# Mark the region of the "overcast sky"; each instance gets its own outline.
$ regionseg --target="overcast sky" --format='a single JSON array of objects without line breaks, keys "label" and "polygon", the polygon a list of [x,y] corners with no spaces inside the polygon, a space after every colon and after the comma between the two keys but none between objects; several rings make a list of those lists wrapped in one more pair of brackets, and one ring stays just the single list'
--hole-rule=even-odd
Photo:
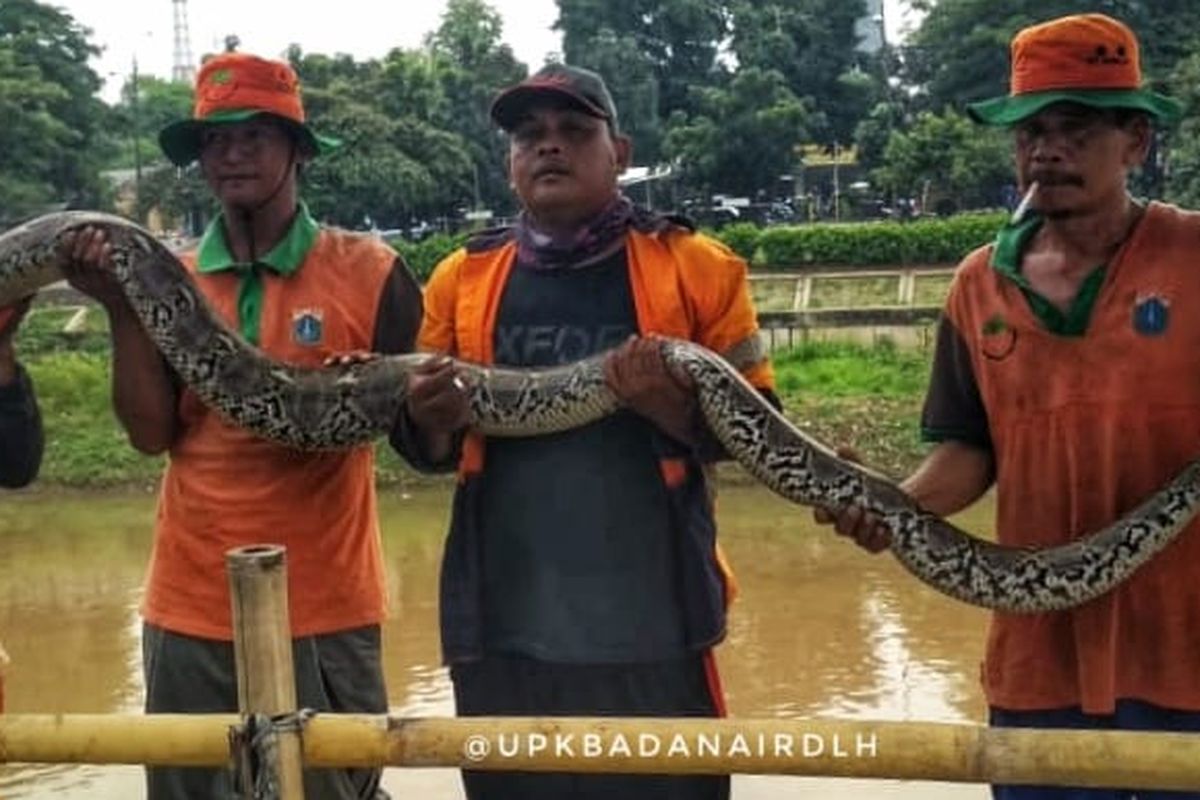
[{"label": "overcast sky", "polygon": [[[334,0],[328,3],[298,3],[293,0],[189,0],[187,12],[193,58],[197,60],[201,53],[220,50],[225,35],[236,34],[242,43],[239,50],[277,57],[292,43],[298,43],[305,52],[348,53],[359,59],[379,58],[395,47],[418,47],[426,34],[438,26],[446,0],[401,0],[392,3],[379,0]],[[102,95],[114,101],[136,55],[140,72],[169,78],[173,51],[173,5],[171,0],[47,0],[93,31],[92,41],[105,51],[92,65],[107,83]],[[551,28],[557,16],[556,0],[488,0],[504,20],[503,40],[511,45],[518,59],[535,69],[542,64],[547,54],[561,50],[561,36]],[[886,20],[889,38],[894,41],[904,23],[901,0],[886,0]]]}]

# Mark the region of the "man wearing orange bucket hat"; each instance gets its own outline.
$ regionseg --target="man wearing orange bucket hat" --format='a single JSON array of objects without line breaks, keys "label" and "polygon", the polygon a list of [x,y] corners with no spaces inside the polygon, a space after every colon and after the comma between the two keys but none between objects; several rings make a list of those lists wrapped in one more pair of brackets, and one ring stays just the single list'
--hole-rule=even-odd
[{"label": "man wearing orange bucket hat", "polygon": [[[945,516],[964,508],[996,485],[997,538],[1006,545],[1040,547],[1057,545],[1102,528],[1151,495],[1200,453],[1200,382],[1195,379],[1200,316],[1187,310],[1200,300],[1200,215],[1157,202],[1141,203],[1127,193],[1127,177],[1147,156],[1154,123],[1169,123],[1180,115],[1179,104],[1142,86],[1137,38],[1125,25],[1107,16],[1083,13],[1020,30],[1012,42],[1011,94],[969,106],[974,120],[1012,130],[1017,174],[1026,198],[993,243],[972,253],[961,264],[947,300],[922,420],[923,433],[936,447],[904,486],[928,511]],[[1200,731],[1200,530],[1195,523],[1164,551],[1109,594],[1071,610],[1032,615],[994,614],[981,673],[993,726]],[[1200,798],[1200,793],[996,786],[996,798]],[[855,511],[840,515],[836,527],[870,550],[883,549],[889,536],[874,518]]]},{"label": "man wearing orange bucket hat", "polygon": [[13,347],[13,335],[30,305],[28,300],[0,310],[0,487],[17,488],[29,484],[36,476],[40,465],[43,447],[43,438],[41,420],[32,383],[27,373],[17,361]]},{"label": "man wearing orange bucket hat", "polygon": [[[144,666],[148,713],[233,711],[237,709],[229,594],[223,559],[229,548],[259,543],[286,545],[298,702],[302,708],[380,714],[388,708],[381,667],[380,626],[386,607],[371,446],[336,452],[298,453],[230,426],[177,382],[138,324],[107,269],[107,244],[96,230],[76,236],[71,281],[107,306],[115,339],[114,404],[134,446],[147,453],[170,453],[159,498],[153,553],[142,607]],[[296,74],[288,64],[239,53],[225,53],[205,62],[198,76],[193,117],[168,125],[159,135],[163,150],[176,165],[185,166],[195,160],[222,209],[193,252],[182,257],[194,280],[215,309],[249,341],[280,361],[317,367],[336,354],[353,351],[404,352],[412,349],[422,312],[419,287],[397,253],[377,239],[318,225],[298,196],[299,166],[336,148],[338,142],[315,133],[305,120]],[[149,768],[149,797],[153,800],[230,797],[228,775],[218,770]],[[381,798],[378,770],[308,770],[305,775],[306,796],[317,798]]]}]

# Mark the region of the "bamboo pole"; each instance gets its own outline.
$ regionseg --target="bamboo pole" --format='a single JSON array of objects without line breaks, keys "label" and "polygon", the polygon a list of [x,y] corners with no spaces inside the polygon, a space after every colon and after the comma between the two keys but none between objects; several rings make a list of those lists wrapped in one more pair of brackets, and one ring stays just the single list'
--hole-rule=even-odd
[{"label": "bamboo pole", "polygon": [[[297,706],[287,594],[286,550],[280,546],[250,546],[230,550],[225,555],[231,595],[239,710],[244,714],[264,714],[272,716],[297,712]],[[277,730],[276,761],[258,765],[262,769],[275,770],[274,782],[279,787],[280,800],[304,800],[300,730]]]},{"label": "bamboo pole", "polygon": [[[1002,729],[960,724],[814,720],[743,719],[499,718],[414,719],[369,715],[320,714],[307,723],[303,744],[305,763],[313,767],[467,767],[471,769],[643,773],[738,773],[1151,789],[1200,790],[1200,734],[1119,731]],[[0,715],[0,762],[220,765],[228,760],[226,732],[239,719],[233,715]]]},{"label": "bamboo pole", "polygon": [[4,713],[5,701],[5,690],[4,683],[7,669],[12,661],[0,642],[0,714]]}]

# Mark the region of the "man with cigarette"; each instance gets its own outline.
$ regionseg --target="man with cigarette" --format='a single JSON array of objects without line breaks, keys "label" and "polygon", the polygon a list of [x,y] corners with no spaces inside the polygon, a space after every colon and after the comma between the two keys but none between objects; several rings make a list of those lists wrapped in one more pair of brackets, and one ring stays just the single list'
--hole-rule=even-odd
[{"label": "man with cigarette", "polygon": [[[1165,204],[1136,202],[1126,190],[1128,173],[1146,160],[1154,122],[1168,122],[1179,115],[1178,103],[1142,88],[1136,37],[1125,25],[1104,15],[1088,14],[1061,18],[1022,30],[1013,40],[1011,93],[969,107],[975,121],[1011,129],[1023,202],[993,244],[973,252],[961,263],[947,300],[922,420],[923,435],[937,445],[903,487],[927,510],[945,517],[972,503],[996,484],[998,541],[1011,546],[1045,547],[1061,544],[1109,524],[1151,494],[1200,453],[1200,380],[1196,379],[1200,316],[1188,311],[1200,298],[1200,216]],[[994,614],[981,673],[993,726],[1200,731],[1200,534],[1195,525],[1115,591],[1072,610],[1032,615]],[[1200,798],[1200,794],[995,786],[995,798]],[[837,530],[873,552],[887,547],[889,534],[877,519],[854,508],[836,517]]]},{"label": "man with cigarette", "polygon": [[28,300],[0,310],[0,488],[18,488],[30,484],[38,474],[43,450],[43,434],[41,420],[31,380],[16,358],[13,346],[13,337],[30,304]]}]

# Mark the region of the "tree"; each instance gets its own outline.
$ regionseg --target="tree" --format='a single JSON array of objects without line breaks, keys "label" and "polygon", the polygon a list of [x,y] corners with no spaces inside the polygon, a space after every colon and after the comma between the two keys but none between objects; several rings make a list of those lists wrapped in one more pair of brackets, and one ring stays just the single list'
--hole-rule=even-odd
[{"label": "tree", "polygon": [[903,109],[897,104],[892,102],[881,102],[874,107],[869,114],[860,121],[855,130],[854,141],[856,146],[858,163],[862,168],[871,169],[882,166],[887,145],[892,133],[902,128],[904,121]]},{"label": "tree", "polygon": [[1200,54],[1194,54],[1179,63],[1172,77],[1171,84],[1174,90],[1174,96],[1183,102],[1185,108],[1184,117],[1178,129],[1172,138],[1172,147],[1167,175],[1166,198],[1188,208],[1200,208]]},{"label": "tree", "polygon": [[[357,62],[348,57],[305,54],[294,45],[288,56],[304,84],[306,107],[315,126],[347,136],[347,148],[313,165],[309,191],[315,208],[329,208],[329,217],[359,226],[366,217],[385,227],[399,226],[417,218],[452,215],[477,203],[493,209],[512,206],[504,167],[505,141],[490,122],[490,104],[500,89],[526,77],[527,69],[500,40],[503,23],[494,9],[482,0],[449,0],[439,28],[427,37],[423,50],[394,49],[381,60]],[[385,187],[367,186],[373,174]]]},{"label": "tree", "polygon": [[417,215],[446,214],[470,191],[470,157],[464,144],[457,136],[410,117],[397,119],[348,98],[332,104],[313,123],[323,132],[343,139],[344,148],[312,162],[307,172],[304,193],[317,216],[348,227],[359,228],[369,219],[381,227],[395,227]]},{"label": "tree", "polygon": [[633,156],[635,163],[655,163],[661,160],[664,121],[660,116],[659,82],[656,73],[656,66],[648,54],[639,51],[636,38],[630,33],[619,34],[608,27],[601,29],[590,41],[588,66],[604,77],[618,112],[618,122],[621,133],[630,137],[633,143]]},{"label": "tree", "polygon": [[499,14],[483,0],[449,0],[438,29],[429,37],[429,47],[442,97],[442,114],[433,118],[442,129],[457,135],[467,150],[470,158],[470,203],[492,209],[511,209],[514,204],[508,185],[506,165],[507,142],[490,121],[490,108],[493,100],[502,89],[524,79],[528,73],[526,66],[517,60],[510,47],[501,42],[503,27]]},{"label": "tree", "polygon": [[932,205],[948,210],[999,205],[1002,187],[1014,180],[1010,145],[1006,133],[977,125],[949,108],[941,114],[921,112],[907,131],[892,131],[884,152],[884,165],[872,173],[873,181],[883,189],[901,197],[927,197]]},{"label": "tree", "polygon": [[559,14],[555,27],[563,32],[564,52],[566,63],[593,69],[604,76],[622,117],[622,123],[633,136],[639,160],[656,161],[660,145],[657,127],[679,110],[687,116],[697,112],[693,90],[718,85],[726,73],[717,60],[720,46],[729,32],[729,12],[724,0],[558,0]]},{"label": "tree", "polygon": [[878,59],[857,50],[856,22],[866,14],[865,0],[776,0],[772,2],[738,0],[732,7],[732,49],[740,66],[779,70],[784,75],[791,90],[797,97],[807,99],[810,107],[824,115],[811,132],[815,140],[825,144],[850,142],[857,123],[881,97],[882,75]]},{"label": "tree", "polygon": [[[192,108],[192,87],[187,83],[164,80],[153,76],[139,76],[136,85],[136,97],[132,78],[126,81],[122,89],[119,101],[111,110],[112,127],[106,132],[112,154],[105,164],[106,168],[132,168],[139,159],[144,166],[167,163],[158,145],[157,136],[161,129],[172,122],[190,117]],[[135,141],[139,151],[136,159],[133,149]]]},{"label": "tree", "polygon": [[49,179],[50,166],[74,143],[75,137],[63,121],[55,117],[50,108],[61,102],[66,92],[64,88],[43,79],[35,66],[19,66],[16,54],[8,43],[0,41],[0,117],[7,121],[0,127],[0,150],[5,156],[0,163],[0,224],[5,224],[42,208],[56,199],[54,187]]},{"label": "tree", "polygon": [[342,55],[334,59],[318,54],[305,54],[294,45],[287,56],[302,77],[305,108],[310,124],[319,132],[341,138],[344,147],[313,162],[306,174],[305,196],[316,215],[347,227],[360,228],[369,221],[380,227],[399,227],[413,218],[448,214],[471,194],[471,161],[467,145],[459,136],[438,126],[437,109],[443,102],[436,62],[424,53],[394,50],[382,61],[358,62]]},{"label": "tree", "polygon": [[1200,5],[1192,0],[1008,0],[1001,2],[990,0],[913,0],[912,6],[927,13],[903,51],[905,80],[909,85],[923,89],[928,107],[936,110],[948,105],[961,109],[967,102],[1007,93],[1011,37],[1021,28],[1067,14],[1091,12],[1108,14],[1128,24],[1139,35],[1144,69],[1152,83],[1162,84],[1178,61],[1190,53],[1191,38],[1200,24]]},{"label": "tree", "polygon": [[144,169],[135,210],[138,219],[145,219],[152,209],[161,214],[163,227],[169,229],[183,228],[192,234],[199,234],[204,225],[219,209],[218,204],[201,176],[198,166],[194,164],[185,169],[180,169],[160,163]]},{"label": "tree", "polygon": [[753,68],[740,69],[725,88],[706,88],[697,90],[699,111],[690,117],[678,111],[670,122],[664,147],[667,155],[679,164],[689,185],[706,195],[714,190],[751,195],[762,189],[777,185],[780,176],[793,171],[795,145],[803,140],[808,114],[806,108],[791,91],[781,73]]},{"label": "tree", "polygon": [[99,77],[86,65],[89,57],[98,52],[87,40],[87,31],[62,11],[34,0],[5,0],[0,5],[0,59],[0,104],[4,109],[0,171],[5,216],[16,216],[40,210],[47,203],[57,201],[76,206],[98,206],[104,194],[99,178],[100,134],[109,119],[104,106],[94,95],[100,86]]}]

